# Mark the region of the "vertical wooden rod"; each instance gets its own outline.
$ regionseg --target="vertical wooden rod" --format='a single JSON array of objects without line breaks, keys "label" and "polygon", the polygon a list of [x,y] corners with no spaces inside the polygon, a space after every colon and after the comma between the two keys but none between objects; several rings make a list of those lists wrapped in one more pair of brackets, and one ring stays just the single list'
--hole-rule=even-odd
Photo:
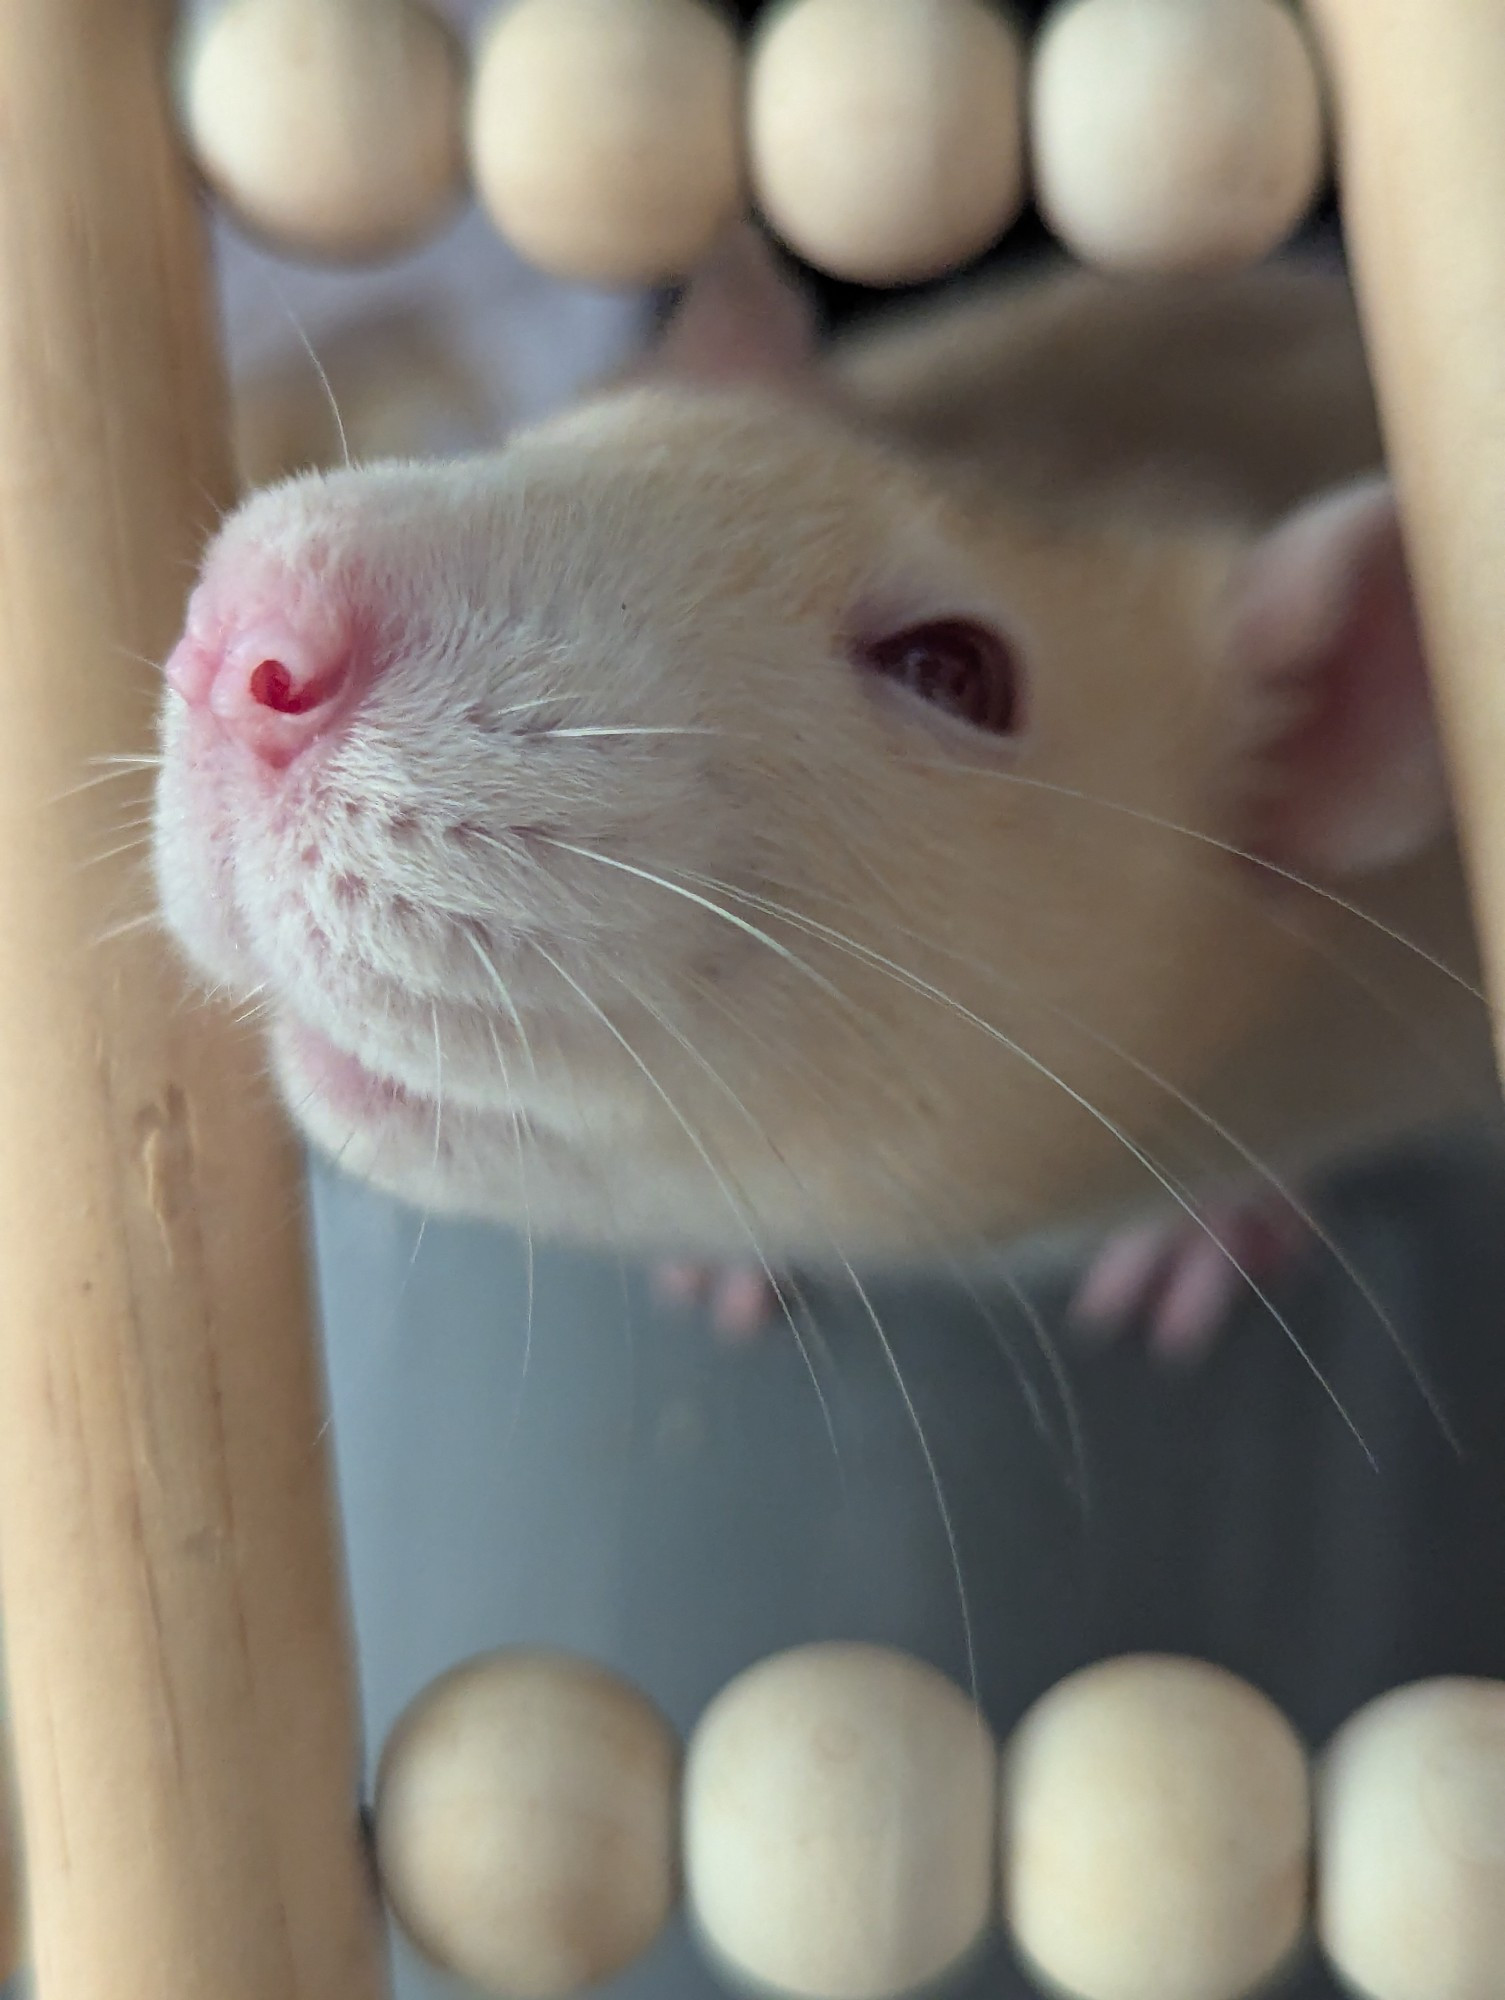
[{"label": "vertical wooden rod", "polygon": [[1505,0],[1307,0],[1325,50],[1337,104],[1341,184],[1345,221],[1428,644],[1496,1023],[1496,1053],[1505,1060],[1505,703]]},{"label": "vertical wooden rod", "polygon": [[173,638],[194,555],[229,486],[221,391],[196,205],[167,114],[169,0],[0,0],[0,1565],[38,2000],[378,2000],[386,1986],[379,1931],[356,1835],[355,1701],[325,1448],[323,1384],[311,1327],[297,1156],[260,1077],[255,1048],[215,1012],[189,1003],[152,933],[104,934],[150,906],[150,881],[141,853],[96,858],[130,838],[149,780],[102,775],[92,758],[150,749],[157,660]]}]

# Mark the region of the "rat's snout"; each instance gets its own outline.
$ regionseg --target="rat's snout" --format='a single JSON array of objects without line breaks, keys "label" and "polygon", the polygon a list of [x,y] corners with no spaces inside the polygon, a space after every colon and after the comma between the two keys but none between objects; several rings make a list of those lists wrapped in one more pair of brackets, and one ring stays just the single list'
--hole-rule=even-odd
[{"label": "rat's snout", "polygon": [[291,620],[255,621],[243,629],[233,624],[222,634],[202,638],[189,629],[166,664],[167,684],[192,708],[211,717],[220,730],[273,768],[282,768],[331,728],[345,711],[353,677],[351,644],[337,632],[301,629]]}]

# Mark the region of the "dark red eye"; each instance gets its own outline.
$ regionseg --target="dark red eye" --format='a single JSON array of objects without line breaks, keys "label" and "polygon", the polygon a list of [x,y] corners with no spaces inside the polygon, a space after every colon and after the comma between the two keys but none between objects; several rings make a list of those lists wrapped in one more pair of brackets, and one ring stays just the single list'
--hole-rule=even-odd
[{"label": "dark red eye", "polygon": [[999,735],[1014,734],[1022,725],[1022,693],[1018,663],[1012,648],[994,629],[972,620],[955,618],[917,624],[862,644],[857,655],[862,664],[975,727]]}]

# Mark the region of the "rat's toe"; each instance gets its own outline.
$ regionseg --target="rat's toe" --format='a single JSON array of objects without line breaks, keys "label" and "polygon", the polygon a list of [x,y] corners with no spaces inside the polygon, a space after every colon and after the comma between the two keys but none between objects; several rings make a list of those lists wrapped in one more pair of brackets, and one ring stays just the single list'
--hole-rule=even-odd
[{"label": "rat's toe", "polygon": [[735,1344],[741,1344],[759,1335],[782,1310],[779,1292],[773,1280],[761,1268],[733,1268],[717,1274],[711,1286],[711,1307],[713,1327],[720,1336]]},{"label": "rat's toe", "polygon": [[1080,1329],[1099,1338],[1113,1338],[1136,1323],[1145,1325],[1150,1349],[1163,1359],[1185,1362],[1201,1357],[1217,1342],[1240,1298],[1254,1286],[1262,1292],[1287,1270],[1309,1233],[1305,1221],[1293,1207],[1276,1197],[1263,1197],[1218,1204],[1197,1215],[1180,1214],[1111,1235],[1090,1262],[1071,1303],[1070,1316]]},{"label": "rat's toe", "polygon": [[773,1319],[782,1315],[783,1308],[776,1282],[759,1266],[734,1266],[724,1267],[669,1261],[653,1268],[654,1293],[664,1304],[676,1307],[705,1306],[715,1334],[732,1344],[741,1344],[761,1334]]}]

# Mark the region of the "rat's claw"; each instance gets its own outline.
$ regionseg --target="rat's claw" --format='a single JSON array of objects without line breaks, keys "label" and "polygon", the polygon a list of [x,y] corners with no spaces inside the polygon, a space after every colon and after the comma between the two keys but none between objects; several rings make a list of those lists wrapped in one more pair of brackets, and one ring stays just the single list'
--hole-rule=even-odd
[{"label": "rat's claw", "polygon": [[1201,1357],[1219,1337],[1234,1306],[1251,1281],[1262,1289],[1287,1269],[1308,1234],[1302,1218],[1287,1204],[1267,1198],[1211,1207],[1197,1220],[1183,1215],[1112,1235],[1090,1263],[1071,1304],[1070,1316],[1079,1327],[1102,1338],[1113,1338],[1137,1320],[1146,1326],[1149,1345],[1162,1358],[1184,1361]]},{"label": "rat's claw", "polygon": [[705,1305],[714,1331],[731,1344],[742,1344],[760,1335],[783,1310],[775,1282],[759,1267],[723,1267],[668,1262],[655,1267],[654,1287],[661,1301],[674,1306]]}]

